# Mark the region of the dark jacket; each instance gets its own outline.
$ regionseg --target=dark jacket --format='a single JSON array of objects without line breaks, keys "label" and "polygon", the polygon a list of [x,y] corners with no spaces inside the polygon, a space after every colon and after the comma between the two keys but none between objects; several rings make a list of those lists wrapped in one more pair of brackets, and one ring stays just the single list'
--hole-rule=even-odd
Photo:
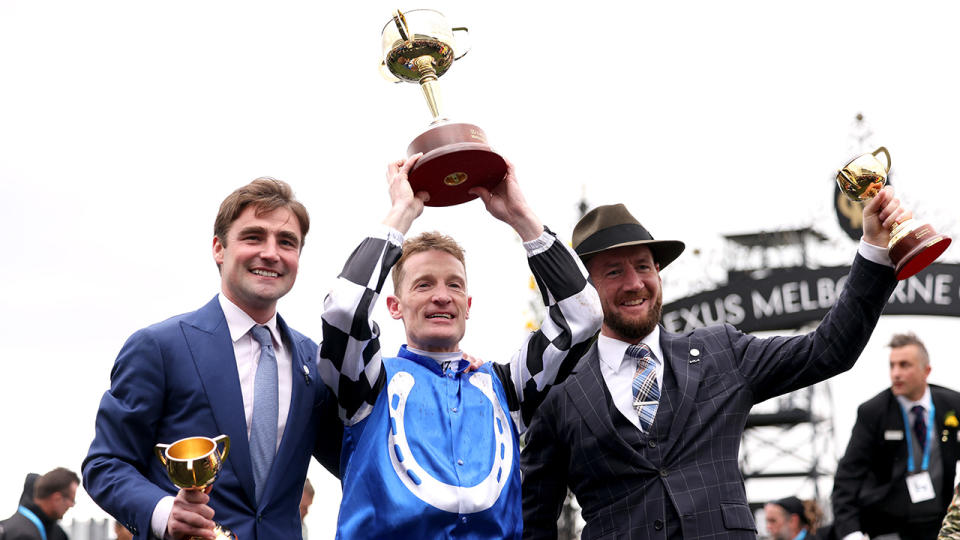
[{"label": "dark jacket", "polygon": [[[905,438],[891,435],[904,432],[902,412],[894,395],[889,388],[859,406],[857,418],[845,453],[838,465],[832,496],[835,526],[840,538],[851,532],[859,530],[872,536],[902,531],[910,504],[905,481],[907,470],[907,450]],[[931,384],[930,389],[935,411],[934,441],[939,445],[943,472],[940,485],[936,486],[938,493],[944,494],[945,501],[938,515],[928,520],[929,528],[938,530],[953,491],[956,464],[960,456],[956,419],[960,411],[960,393]],[[953,418],[947,425],[945,421],[948,416]]]},{"label": "dark jacket", "polygon": [[527,444],[522,453],[524,539],[557,538],[557,517],[569,485],[583,509],[583,540],[678,538],[757,540],[755,521],[747,500],[738,464],[740,440],[748,413],[755,403],[820,381],[852,367],[865,345],[885,303],[896,284],[892,268],[875,264],[858,255],[837,303],[814,332],[804,336],[760,339],[741,333],[729,325],[704,328],[682,335],[660,330],[664,367],[661,398],[650,434],[643,434],[615,409],[599,367],[598,346],[592,347],[565,382],[551,390],[527,431]]},{"label": "dark jacket", "polygon": [[[56,520],[50,518],[35,504],[33,495],[35,482],[39,475],[31,472],[26,477],[21,498],[18,504],[33,512],[40,519],[46,530],[47,540],[68,540],[68,537],[63,529],[58,525]],[[42,536],[32,520],[16,511],[10,518],[0,522],[0,540],[40,540]]]}]

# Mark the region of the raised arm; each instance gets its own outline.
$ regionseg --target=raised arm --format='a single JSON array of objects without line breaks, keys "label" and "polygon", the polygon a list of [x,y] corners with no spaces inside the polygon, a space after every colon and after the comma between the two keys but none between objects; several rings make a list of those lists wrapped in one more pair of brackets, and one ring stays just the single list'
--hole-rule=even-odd
[{"label": "raised arm", "polygon": [[425,192],[413,194],[406,176],[421,155],[417,154],[408,159],[391,163],[386,173],[392,207],[384,220],[380,233],[364,239],[347,260],[334,287],[325,299],[322,317],[323,340],[318,352],[319,373],[324,382],[337,398],[340,416],[346,425],[352,425],[364,419],[370,412],[385,381],[379,339],[380,333],[378,325],[371,318],[372,309],[393,266],[400,259],[403,235],[422,212],[424,203],[429,197]]},{"label": "raised arm", "polygon": [[478,187],[470,191],[479,195],[489,213],[512,227],[524,241],[530,267],[540,290],[545,308],[545,317],[539,330],[531,333],[508,365],[496,364],[494,368],[508,393],[508,403],[519,431],[522,433],[551,386],[564,380],[589,347],[602,322],[602,310],[596,290],[587,280],[587,273],[575,252],[556,238],[542,223],[526,202],[518,183],[513,165],[509,161],[505,179],[492,190]]}]

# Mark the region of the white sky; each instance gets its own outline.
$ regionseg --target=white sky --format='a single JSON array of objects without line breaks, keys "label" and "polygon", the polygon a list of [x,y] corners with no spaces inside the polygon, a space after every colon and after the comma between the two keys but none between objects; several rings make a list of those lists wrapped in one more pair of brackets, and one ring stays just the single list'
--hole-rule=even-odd
[{"label": "white sky", "polygon": [[[126,338],[140,327],[201,306],[218,291],[219,281],[210,251],[215,210],[226,193],[260,175],[288,180],[313,216],[297,285],[279,309],[292,325],[319,340],[321,299],[355,243],[388,209],[382,173],[430,119],[416,85],[390,85],[378,74],[380,31],[394,8],[417,8],[385,2],[111,1],[0,0],[0,222],[10,233],[0,287],[0,352],[5,363],[0,374],[0,507],[13,513],[25,473],[64,465],[78,471],[93,434],[94,414],[116,354]],[[514,162],[528,198],[546,223],[568,239],[584,191],[592,205],[624,201],[656,237],[681,239],[708,252],[718,249],[720,235],[811,225],[833,236],[851,261],[856,244],[841,238],[831,208],[833,171],[850,157],[851,118],[861,111],[892,155],[898,187],[913,207],[940,229],[959,233],[955,208],[960,87],[956,78],[960,6],[946,2],[659,2],[528,3],[435,1],[453,26],[469,26],[474,49],[440,80],[448,117],[481,125],[495,148]],[[441,229],[466,245],[474,307],[464,348],[491,361],[504,357],[521,341],[529,294],[522,251],[508,227],[493,220],[475,203],[444,209],[427,209],[414,230]],[[913,329],[929,343],[934,369],[930,381],[956,385],[959,369],[948,347],[960,324],[955,318],[885,317],[857,367],[833,381],[839,449],[845,446],[858,404],[887,386],[885,342],[894,331]],[[332,536],[340,487],[316,466],[309,475],[320,489],[308,520],[314,539]],[[682,259],[665,274],[667,301],[683,294],[684,284],[717,271]],[[402,328],[379,309],[387,351],[402,343]],[[67,519],[103,516],[84,493]]]}]

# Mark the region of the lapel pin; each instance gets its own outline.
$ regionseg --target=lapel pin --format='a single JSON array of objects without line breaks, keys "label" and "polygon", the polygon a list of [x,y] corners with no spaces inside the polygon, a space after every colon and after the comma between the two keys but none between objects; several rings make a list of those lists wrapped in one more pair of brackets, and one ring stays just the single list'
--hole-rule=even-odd
[{"label": "lapel pin", "polygon": [[308,367],[306,365],[302,365],[305,381],[307,385],[310,385],[312,380],[309,371]]},{"label": "lapel pin", "polygon": [[700,362],[700,353],[699,349],[695,348],[691,348],[689,352],[691,358],[689,359],[688,364],[692,364]]}]

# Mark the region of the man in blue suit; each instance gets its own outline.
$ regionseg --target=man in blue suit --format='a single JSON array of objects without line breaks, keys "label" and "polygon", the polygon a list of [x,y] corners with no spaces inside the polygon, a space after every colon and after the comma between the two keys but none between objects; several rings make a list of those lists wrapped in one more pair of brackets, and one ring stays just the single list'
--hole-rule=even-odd
[{"label": "man in blue suit", "polygon": [[886,249],[891,224],[909,217],[888,187],[863,207],[863,238],[840,297],[815,331],[803,336],[756,338],[727,325],[700,328],[686,334],[672,334],[658,326],[662,303],[660,270],[681,254],[684,245],[676,241],[658,241],[621,205],[602,206],[587,213],[575,227],[572,246],[584,261],[601,300],[605,319],[598,339],[565,382],[549,394],[529,425],[527,444],[522,454],[524,538],[556,538],[558,514],[569,486],[583,509],[583,539],[712,538],[756,539],[756,532],[738,465],[739,444],[748,413],[755,403],[820,381],[851,368],[864,347],[896,282]]},{"label": "man in blue suit", "polygon": [[[221,293],[197,311],[180,315],[136,332],[123,347],[112,369],[110,389],[103,395],[97,416],[95,437],[83,465],[83,485],[92,498],[138,538],[214,538],[214,520],[244,540],[300,539],[299,501],[311,453],[332,473],[337,474],[342,431],[336,408],[316,372],[317,344],[289,327],[276,311],[276,301],[292,288],[309,222],[307,211],[294,197],[288,184],[271,178],[260,178],[228,195],[221,205],[214,225],[213,256],[221,274]],[[155,445],[195,436],[214,437],[227,434],[232,446],[211,492],[176,490],[154,453]]]}]

